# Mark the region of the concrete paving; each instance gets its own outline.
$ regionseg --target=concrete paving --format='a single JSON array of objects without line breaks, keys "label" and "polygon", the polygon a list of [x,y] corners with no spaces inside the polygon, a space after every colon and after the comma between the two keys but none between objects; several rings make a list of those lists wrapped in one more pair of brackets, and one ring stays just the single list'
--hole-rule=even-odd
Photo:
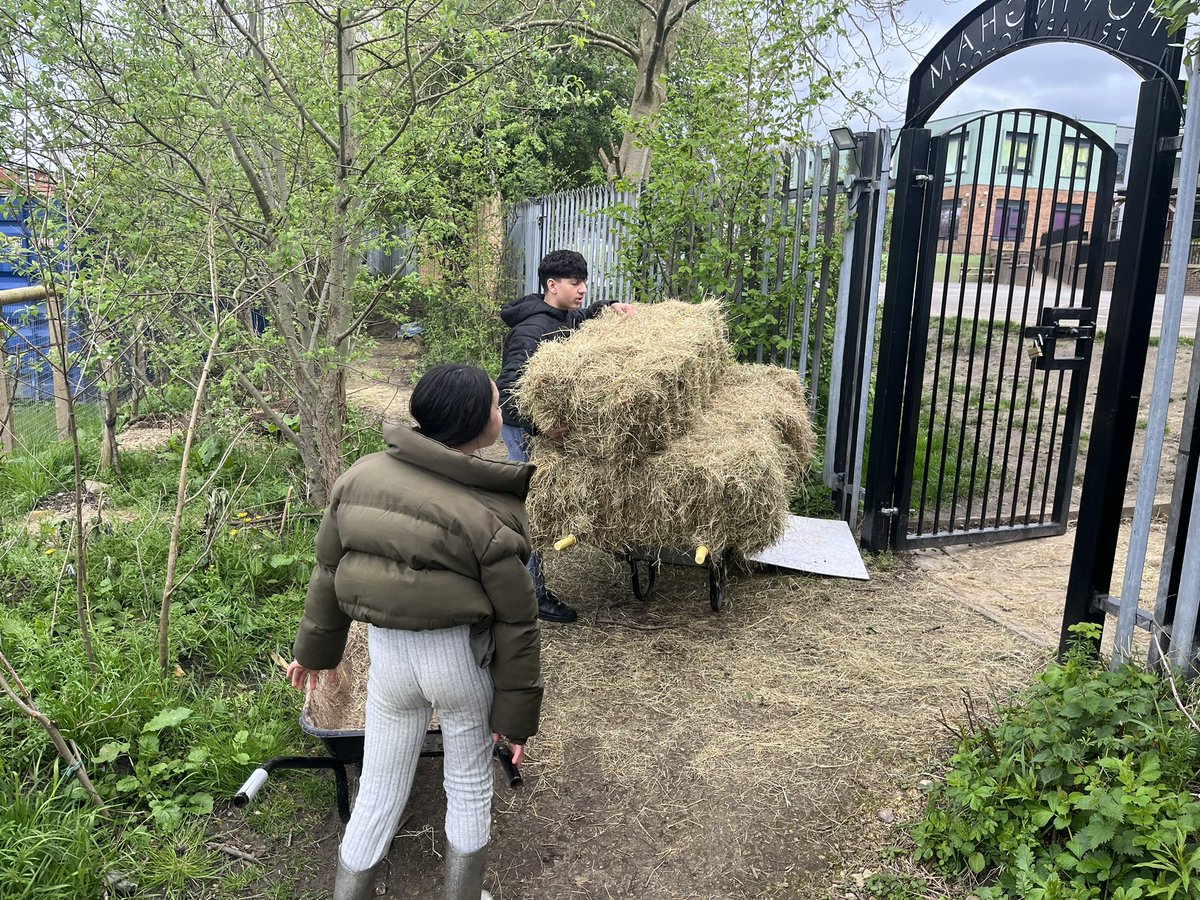
[{"label": "concrete paving", "polygon": [[[975,282],[968,282],[964,285],[953,283],[947,287],[935,283],[933,295],[933,315],[938,315],[944,308],[947,316],[960,316],[960,296],[965,288],[961,316],[969,319],[1006,318],[1012,321],[1020,321],[1025,292],[1024,284],[1017,286],[1014,293],[1013,310],[1009,310],[1009,284],[994,285],[987,283],[978,288]],[[1181,321],[1180,336],[1197,338],[1197,327],[1200,322],[1200,295],[1185,295]],[[1112,299],[1112,291],[1101,291],[1098,299],[1097,312],[1098,329],[1106,330]],[[1165,295],[1159,293],[1154,300],[1154,311],[1151,335],[1160,336]],[[1063,285],[1060,301],[1052,300],[1057,283],[1052,281],[1046,284],[1047,305],[1071,306],[1068,286]],[[1040,279],[1031,285],[1030,305],[1036,307],[1042,285]],[[883,296],[883,284],[879,295]],[[1032,324],[1032,316],[1026,324]]]}]

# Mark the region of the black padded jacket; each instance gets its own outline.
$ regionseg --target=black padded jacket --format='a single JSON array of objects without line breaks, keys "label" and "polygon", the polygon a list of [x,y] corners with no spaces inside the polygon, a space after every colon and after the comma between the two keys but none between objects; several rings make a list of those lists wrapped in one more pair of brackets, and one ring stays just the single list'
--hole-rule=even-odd
[{"label": "black padded jacket", "polygon": [[610,305],[611,301],[594,304],[582,309],[574,310],[559,309],[545,302],[542,294],[535,293],[511,301],[501,310],[501,317],[510,329],[504,344],[502,370],[497,381],[504,423],[521,428],[532,434],[538,433],[532,422],[518,411],[513,394],[529,358],[544,341],[562,339]]}]

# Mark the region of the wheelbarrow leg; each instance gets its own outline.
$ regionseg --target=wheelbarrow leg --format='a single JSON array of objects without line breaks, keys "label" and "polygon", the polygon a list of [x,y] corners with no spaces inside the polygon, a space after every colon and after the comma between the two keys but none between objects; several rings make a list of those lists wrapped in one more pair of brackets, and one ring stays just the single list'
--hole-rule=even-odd
[{"label": "wheelbarrow leg", "polygon": [[631,557],[628,561],[630,568],[632,589],[638,600],[643,601],[649,600],[655,589],[659,566],[658,561],[645,560],[646,566],[646,579],[644,587],[641,576],[640,560]]},{"label": "wheelbarrow leg", "polygon": [[727,582],[727,570],[723,559],[711,559],[708,568],[710,605],[713,611],[719,612],[726,606],[725,593]]},{"label": "wheelbarrow leg", "polygon": [[245,807],[254,797],[270,775],[273,770],[324,769],[332,770],[335,780],[336,800],[339,815],[343,822],[349,821],[351,811],[349,790],[346,766],[342,761],[331,757],[317,757],[286,756],[270,759],[253,772],[234,797],[234,805],[239,808]]}]

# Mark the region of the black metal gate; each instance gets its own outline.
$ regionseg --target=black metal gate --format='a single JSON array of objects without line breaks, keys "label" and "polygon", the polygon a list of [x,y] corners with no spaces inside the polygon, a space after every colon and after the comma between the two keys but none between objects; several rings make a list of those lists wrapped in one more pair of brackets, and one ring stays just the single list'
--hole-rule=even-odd
[{"label": "black metal gate", "polygon": [[993,540],[1010,540],[1064,532],[1070,504],[1113,198],[1115,154],[1106,141],[1082,124],[1042,110],[1011,110],[974,117],[935,137],[922,128],[901,131],[897,185],[866,490],[863,541],[874,550]]}]

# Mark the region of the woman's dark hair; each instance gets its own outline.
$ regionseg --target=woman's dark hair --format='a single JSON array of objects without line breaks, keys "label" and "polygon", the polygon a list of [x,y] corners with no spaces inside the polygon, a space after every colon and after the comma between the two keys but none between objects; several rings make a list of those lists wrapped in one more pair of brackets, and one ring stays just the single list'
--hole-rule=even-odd
[{"label": "woman's dark hair", "polygon": [[478,437],[487,428],[493,409],[493,382],[484,370],[469,365],[438,365],[426,372],[417,383],[410,398],[410,411],[422,434],[451,447],[458,447]]},{"label": "woman's dark hair", "polygon": [[548,279],[559,280],[573,278],[585,281],[588,277],[588,269],[586,260],[579,252],[566,250],[555,250],[545,255],[540,261],[538,271],[539,284],[544,293]]}]

